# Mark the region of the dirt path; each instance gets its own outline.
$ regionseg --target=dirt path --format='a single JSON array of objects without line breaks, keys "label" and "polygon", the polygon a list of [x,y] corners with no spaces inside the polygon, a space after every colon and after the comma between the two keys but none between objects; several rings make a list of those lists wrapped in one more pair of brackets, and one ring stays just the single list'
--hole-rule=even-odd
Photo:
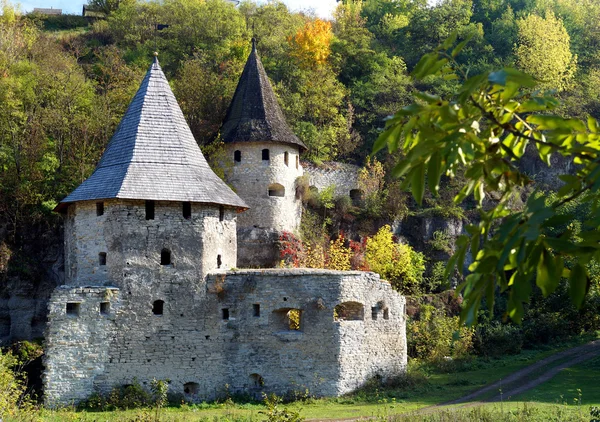
[{"label": "dirt path", "polygon": [[[595,341],[557,353],[513,373],[507,377],[460,398],[449,402],[438,405],[439,406],[457,404],[474,401],[479,397],[491,392],[498,392],[502,389],[502,397],[499,393],[483,401],[489,402],[500,401],[503,396],[506,400],[507,399],[527,391],[542,383],[547,381],[557,374],[561,370],[577,364],[600,355],[600,339]],[[541,374],[538,373],[552,363],[566,358],[566,361],[550,368]]]},{"label": "dirt path", "polygon": [[[486,402],[496,402],[502,399],[507,400],[517,395],[525,392],[549,380],[562,370],[598,356],[600,356],[600,340],[596,340],[587,344],[569,349],[552,355],[513,373],[505,378],[484,387],[461,398],[437,405],[419,409],[408,414],[424,414],[432,412],[444,406],[469,403],[465,406],[474,406]],[[370,420],[369,416],[360,418],[328,419],[328,421],[343,421],[345,422]],[[478,397],[493,392],[497,393],[502,388],[502,396],[498,393],[484,400],[476,401]],[[544,370],[548,365],[561,360],[566,360],[561,363]]]}]

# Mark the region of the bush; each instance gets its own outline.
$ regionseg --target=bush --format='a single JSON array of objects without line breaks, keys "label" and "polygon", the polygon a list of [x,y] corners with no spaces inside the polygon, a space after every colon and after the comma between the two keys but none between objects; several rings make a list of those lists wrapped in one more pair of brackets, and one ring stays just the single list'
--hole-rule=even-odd
[{"label": "bush", "polygon": [[370,270],[379,273],[381,277],[389,281],[395,289],[403,294],[414,295],[422,292],[423,274],[425,267],[425,259],[423,254],[415,251],[408,245],[395,242],[389,224],[379,230],[376,235],[366,241],[365,261]]},{"label": "bush", "polygon": [[477,327],[474,338],[474,348],[477,354],[485,356],[498,357],[505,355],[517,354],[521,352],[524,341],[523,331],[520,327],[510,324],[503,324],[497,321],[494,321],[488,324],[482,324]]},{"label": "bush", "polygon": [[473,329],[461,326],[458,317],[449,317],[442,311],[430,305],[421,305],[418,320],[407,320],[407,343],[408,353],[410,357],[437,364],[442,364],[450,359],[461,359],[467,357],[472,348],[473,334]]},{"label": "bush", "polygon": [[81,408],[100,411],[119,410],[133,409],[142,407],[146,407],[153,404],[152,395],[141,386],[137,380],[134,380],[133,384],[113,388],[107,396],[96,393],[92,394],[87,400],[80,405]]}]

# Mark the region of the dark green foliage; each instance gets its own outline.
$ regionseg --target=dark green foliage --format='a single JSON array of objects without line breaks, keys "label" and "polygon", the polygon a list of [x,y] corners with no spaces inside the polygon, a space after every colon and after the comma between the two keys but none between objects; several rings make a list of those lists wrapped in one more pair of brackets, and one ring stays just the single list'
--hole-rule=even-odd
[{"label": "dark green foliage", "polygon": [[517,354],[521,352],[524,341],[523,329],[518,326],[510,324],[503,324],[497,320],[487,324],[482,324],[477,327],[475,333],[473,346],[476,353],[483,356],[499,357],[506,355]]}]

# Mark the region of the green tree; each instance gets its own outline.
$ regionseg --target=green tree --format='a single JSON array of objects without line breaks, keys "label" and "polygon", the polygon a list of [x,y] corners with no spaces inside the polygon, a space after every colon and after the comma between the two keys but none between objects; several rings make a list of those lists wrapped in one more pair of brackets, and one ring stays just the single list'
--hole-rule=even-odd
[{"label": "green tree", "polygon": [[515,53],[517,64],[520,68],[540,81],[539,88],[565,90],[571,85],[576,69],[577,58],[570,52],[570,38],[561,20],[557,19],[553,13],[549,11],[544,18],[540,16],[532,14],[524,18],[517,20],[518,38],[515,48]]},{"label": "green tree", "polygon": [[[524,314],[523,304],[531,297],[533,281],[546,297],[553,292],[563,277],[568,278],[571,297],[578,306],[583,302],[589,283],[588,264],[600,259],[600,212],[600,127],[596,119],[589,117],[587,122],[551,115],[558,103],[555,99],[527,93],[535,86],[535,79],[525,74],[509,68],[467,77],[454,58],[464,45],[464,41],[450,51],[456,38],[455,34],[432,53],[425,55],[413,71],[413,76],[418,79],[434,74],[449,78],[462,78],[463,82],[451,101],[425,92],[416,93],[418,101],[402,109],[390,120],[375,146],[375,152],[387,145],[390,151],[403,150],[406,158],[395,166],[393,174],[404,179],[418,203],[422,201],[426,184],[434,194],[438,191],[442,175],[454,176],[464,171],[465,184],[454,200],[458,204],[471,194],[477,203],[480,221],[466,227],[467,234],[457,240],[457,250],[448,264],[447,275],[456,267],[462,273],[467,251],[471,251],[474,261],[469,267],[464,281],[458,288],[465,298],[461,316],[463,321],[474,323],[482,300],[486,300],[488,309],[493,309],[496,286],[508,293],[507,316],[519,322]],[[548,165],[554,153],[571,159],[575,173],[560,176],[562,183],[555,202],[550,205],[540,195],[531,195],[520,210],[514,206],[522,191],[533,181],[519,169],[518,164],[528,144],[535,148],[541,160]],[[557,233],[546,230],[572,217],[559,212],[562,207],[581,197],[590,203],[591,212],[575,240],[568,226]],[[492,193],[493,200],[484,201]]]}]

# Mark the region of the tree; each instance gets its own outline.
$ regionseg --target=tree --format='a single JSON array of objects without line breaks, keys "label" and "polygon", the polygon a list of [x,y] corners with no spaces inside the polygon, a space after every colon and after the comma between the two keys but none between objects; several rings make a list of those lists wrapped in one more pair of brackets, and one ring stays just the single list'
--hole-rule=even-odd
[{"label": "tree", "polygon": [[[495,288],[508,292],[507,316],[521,322],[525,304],[531,296],[534,281],[546,297],[554,291],[563,277],[568,278],[570,295],[577,306],[583,302],[589,283],[588,265],[600,259],[600,127],[596,119],[589,117],[586,122],[550,114],[558,105],[558,100],[530,92],[536,85],[535,79],[517,70],[508,68],[467,77],[455,59],[467,41],[462,42],[451,50],[456,38],[456,33],[433,52],[424,56],[414,69],[413,75],[417,80],[435,74],[445,78],[463,80],[451,101],[425,92],[416,92],[417,102],[403,108],[389,121],[374,148],[375,152],[387,146],[392,153],[402,148],[406,158],[394,166],[393,175],[403,178],[417,202],[422,203],[426,183],[434,194],[438,191],[442,175],[453,176],[464,172],[464,185],[454,201],[459,203],[472,194],[477,204],[480,222],[466,226],[467,234],[457,239],[457,250],[448,263],[446,274],[451,274],[455,266],[462,274],[466,255],[469,249],[475,261],[468,267],[464,281],[457,289],[465,299],[460,318],[470,324],[474,323],[482,301],[493,310]],[[559,154],[571,160],[574,172],[559,176],[562,183],[556,194],[556,199],[549,205],[541,195],[532,195],[520,209],[515,206],[522,192],[533,183],[517,166],[528,145],[536,149],[540,159],[549,166],[553,155]],[[549,230],[570,219],[569,213],[560,213],[561,209],[578,198],[590,203],[591,212],[577,236],[572,236],[572,231],[567,224],[560,230]]]},{"label": "tree", "polygon": [[532,14],[524,18],[517,20],[518,36],[515,52],[518,67],[538,79],[540,88],[551,89],[562,91],[569,87],[575,74],[577,58],[570,52],[570,37],[561,21],[549,10],[545,18]]}]

